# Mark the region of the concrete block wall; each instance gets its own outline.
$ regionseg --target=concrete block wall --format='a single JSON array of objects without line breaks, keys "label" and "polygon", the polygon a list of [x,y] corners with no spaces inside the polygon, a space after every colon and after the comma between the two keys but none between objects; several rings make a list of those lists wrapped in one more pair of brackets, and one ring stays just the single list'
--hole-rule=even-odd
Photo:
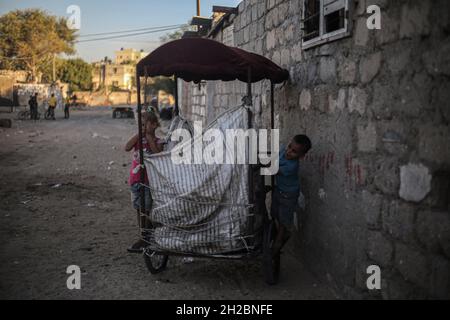
[{"label": "concrete block wall", "polygon": [[[290,71],[290,81],[276,88],[276,126],[280,128],[281,142],[286,144],[294,134],[305,133],[312,139],[313,149],[301,165],[302,188],[308,206],[302,217],[303,228],[298,235],[298,253],[318,276],[330,282],[343,297],[404,298],[450,298],[450,134],[449,130],[450,110],[450,3],[445,0],[430,1],[412,0],[352,0],[354,28],[350,37],[307,50],[301,48],[301,0],[245,0],[239,4],[239,13],[233,18],[235,46],[263,55]],[[212,119],[224,109],[239,103],[246,90],[245,84],[237,82],[208,82],[205,96],[207,120]],[[253,84],[256,127],[269,127],[269,82]],[[369,291],[366,285],[367,275],[366,270],[369,265],[380,265],[382,273],[382,290]],[[368,30],[366,7],[372,4],[380,5],[382,12],[382,30]]]}]

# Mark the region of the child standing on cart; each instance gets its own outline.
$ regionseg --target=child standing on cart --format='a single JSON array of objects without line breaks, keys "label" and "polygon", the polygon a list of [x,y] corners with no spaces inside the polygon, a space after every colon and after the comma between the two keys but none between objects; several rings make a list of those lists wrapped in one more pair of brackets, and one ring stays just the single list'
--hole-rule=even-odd
[{"label": "child standing on cart", "polygon": [[272,250],[274,256],[278,254],[283,246],[288,240],[290,236],[289,228],[293,223],[294,213],[296,209],[298,199],[300,192],[300,184],[298,175],[299,165],[299,160],[304,158],[311,148],[311,140],[305,135],[296,135],[286,148],[282,149],[279,155],[279,170],[276,176],[276,186],[274,189],[271,209],[271,213],[277,224],[277,236],[273,245]]},{"label": "child standing on cart", "polygon": [[[144,188],[145,200],[145,212],[149,212],[151,207],[151,197],[149,189],[141,185],[140,170],[144,170],[145,176],[145,185],[148,185],[148,181],[147,172],[140,165],[140,158],[139,149],[140,145],[139,138],[139,134],[135,134],[126,144],[125,149],[128,152],[133,151],[133,159],[129,178],[129,182],[131,194],[132,207],[137,210],[138,223],[139,223],[141,214],[141,188]],[[142,130],[143,138],[142,145],[144,152],[152,154],[161,152],[163,150],[163,146],[160,140],[156,137],[155,132],[159,125],[159,121],[154,112],[146,112],[142,114]],[[132,253],[141,253],[146,244],[144,240],[139,240],[127,249]]]}]

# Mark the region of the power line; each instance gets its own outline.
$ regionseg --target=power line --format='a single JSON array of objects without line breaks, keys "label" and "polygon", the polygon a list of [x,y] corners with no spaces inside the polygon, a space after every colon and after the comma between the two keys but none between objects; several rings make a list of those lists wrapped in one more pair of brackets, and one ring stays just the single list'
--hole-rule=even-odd
[{"label": "power line", "polygon": [[[179,25],[171,25],[165,26],[144,28],[125,31],[118,31],[101,33],[93,34],[80,35],[79,37],[87,37],[99,35],[116,34],[120,34],[120,35],[105,37],[90,39],[82,39],[73,43],[81,43],[97,41],[115,39],[130,37],[148,34],[155,33],[177,29],[178,29],[186,25],[184,24]],[[27,60],[33,58],[32,56],[8,57],[0,56],[0,60]],[[121,34],[122,33],[134,31],[139,31],[141,30],[147,30],[149,31],[135,33]],[[51,52],[43,52],[43,53],[36,55],[35,58],[43,56],[48,54]],[[154,40],[149,42],[155,42]]]},{"label": "power line", "polygon": [[[145,44],[149,44],[153,43],[157,44],[162,42],[159,40],[133,40],[119,39],[116,41],[112,41],[110,42],[124,43]],[[113,38],[112,40],[114,40]]]},{"label": "power line", "polygon": [[151,27],[138,29],[134,29],[121,31],[107,32],[91,34],[83,34],[78,36],[79,38],[95,36],[103,35],[116,34],[133,32],[142,31],[149,31],[157,29],[174,28],[180,28],[184,26],[186,24],[179,24],[177,25],[169,25],[165,26]]},{"label": "power line", "polygon": [[123,35],[114,36],[98,38],[82,40],[77,41],[74,43],[82,43],[96,41],[113,39],[122,38],[128,37],[141,35],[155,33],[177,29],[180,27],[170,27],[172,28],[168,28],[162,29],[149,31],[145,32],[135,33]]}]

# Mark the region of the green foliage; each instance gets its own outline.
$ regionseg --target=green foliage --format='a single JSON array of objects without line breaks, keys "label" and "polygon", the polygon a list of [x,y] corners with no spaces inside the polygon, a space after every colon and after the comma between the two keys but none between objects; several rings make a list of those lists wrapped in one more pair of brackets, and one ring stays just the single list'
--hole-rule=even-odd
[{"label": "green foliage", "polygon": [[175,92],[175,83],[173,78],[165,77],[160,76],[162,77],[157,77],[153,79],[154,81],[153,83],[148,85],[148,91],[151,92],[157,92],[160,90],[162,90],[169,94],[174,94]]},{"label": "green foliage", "polygon": [[91,64],[88,63],[83,60],[78,58],[78,59],[61,60],[58,66],[57,71],[57,78],[64,82],[69,84],[69,91],[90,90],[92,86],[92,72],[93,68]]},{"label": "green foliage", "polygon": [[60,17],[52,16],[39,9],[29,9],[25,10],[18,10],[12,11],[0,17],[0,68],[16,70],[28,70],[33,80],[37,79],[38,74],[43,72],[48,66],[52,64],[54,56],[61,53],[70,54],[74,54],[75,30],[70,30],[67,26],[67,19]]}]

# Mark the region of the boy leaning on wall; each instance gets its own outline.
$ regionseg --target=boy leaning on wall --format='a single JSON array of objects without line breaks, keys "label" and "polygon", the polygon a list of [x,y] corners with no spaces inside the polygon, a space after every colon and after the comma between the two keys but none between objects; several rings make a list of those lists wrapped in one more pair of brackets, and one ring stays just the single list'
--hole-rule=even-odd
[{"label": "boy leaning on wall", "polygon": [[309,138],[305,135],[296,135],[288,145],[280,151],[279,158],[279,170],[275,178],[276,184],[273,193],[271,212],[272,217],[275,221],[277,226],[277,235],[272,250],[273,256],[277,255],[288,240],[290,236],[289,228],[293,223],[294,213],[296,209],[298,199],[300,192],[300,183],[298,175],[299,167],[299,161],[304,158],[312,146]]}]

